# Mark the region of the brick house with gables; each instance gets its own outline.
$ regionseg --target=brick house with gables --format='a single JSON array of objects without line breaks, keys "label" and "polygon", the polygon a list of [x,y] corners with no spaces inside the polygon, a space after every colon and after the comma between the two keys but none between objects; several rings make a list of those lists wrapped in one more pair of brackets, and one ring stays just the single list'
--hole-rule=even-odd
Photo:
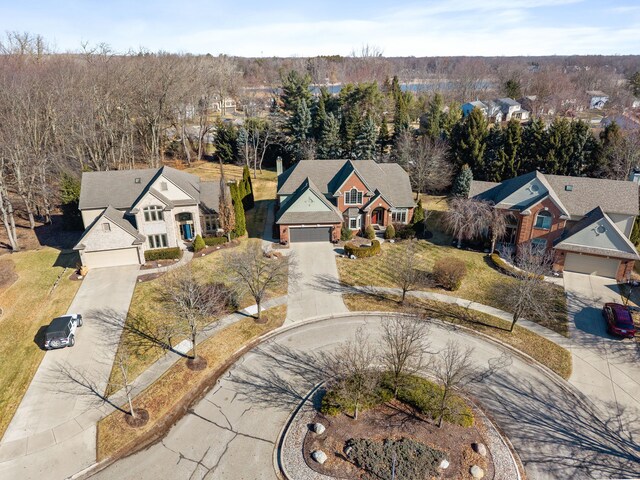
[{"label": "brick house with gables", "polygon": [[527,242],[554,251],[554,270],[598,275],[623,281],[630,275],[636,260],[640,259],[634,245],[629,240],[639,207],[638,184],[628,181],[549,175],[536,171],[507,180],[501,183],[473,181],[469,195],[474,198],[488,200],[507,215],[507,232],[500,244],[516,247]]},{"label": "brick house with gables", "polygon": [[415,203],[408,174],[402,167],[396,164],[379,164],[370,160],[304,160],[298,162],[278,176],[278,211],[276,215],[276,223],[281,242],[339,241],[342,223],[346,224],[351,231],[360,231],[371,225],[382,231],[390,224],[408,224],[411,220]]}]

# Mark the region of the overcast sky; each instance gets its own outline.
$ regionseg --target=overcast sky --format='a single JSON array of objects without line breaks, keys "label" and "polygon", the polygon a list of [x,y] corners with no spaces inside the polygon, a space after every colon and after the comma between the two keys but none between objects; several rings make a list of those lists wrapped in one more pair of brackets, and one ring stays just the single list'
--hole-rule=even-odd
[{"label": "overcast sky", "polygon": [[245,56],[309,56],[334,54],[347,55],[366,44],[378,47],[385,56],[607,54],[640,54],[640,0],[617,1],[575,0],[458,0],[396,1],[322,0],[316,2],[267,0],[219,1],[209,0],[54,0],[0,0],[0,31],[15,30],[41,34],[59,50],[77,50],[83,41],[91,44],[106,43],[119,52],[142,47],[155,51],[225,54]]}]

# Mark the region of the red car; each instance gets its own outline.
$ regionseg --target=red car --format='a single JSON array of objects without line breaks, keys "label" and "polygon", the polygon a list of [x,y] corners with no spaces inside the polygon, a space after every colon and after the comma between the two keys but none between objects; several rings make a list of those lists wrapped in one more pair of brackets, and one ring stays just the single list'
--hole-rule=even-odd
[{"label": "red car", "polygon": [[603,309],[603,315],[607,323],[607,328],[608,332],[614,335],[630,338],[634,337],[636,330],[629,309],[624,305],[613,303],[606,303]]}]

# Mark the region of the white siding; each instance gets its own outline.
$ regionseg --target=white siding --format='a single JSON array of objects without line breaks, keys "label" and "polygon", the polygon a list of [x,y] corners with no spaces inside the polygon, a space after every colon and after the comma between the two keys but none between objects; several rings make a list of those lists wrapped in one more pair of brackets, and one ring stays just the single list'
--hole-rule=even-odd
[{"label": "white siding", "polygon": [[100,209],[83,210],[82,209],[81,214],[83,221],[84,227],[85,229],[89,227],[89,225],[106,209],[102,208]]},{"label": "white siding", "polygon": [[[174,184],[164,177],[161,176],[152,184],[152,188],[156,189],[159,192],[164,196],[170,200],[187,200],[192,198]],[[162,185],[163,181],[167,186],[167,190],[162,190]]]},{"label": "white siding", "polygon": [[[118,249],[131,246],[136,238],[111,221],[103,217],[97,222],[86,236],[82,239],[82,243],[85,247],[85,252],[108,250]],[[103,224],[109,225],[109,229],[105,230]]]}]

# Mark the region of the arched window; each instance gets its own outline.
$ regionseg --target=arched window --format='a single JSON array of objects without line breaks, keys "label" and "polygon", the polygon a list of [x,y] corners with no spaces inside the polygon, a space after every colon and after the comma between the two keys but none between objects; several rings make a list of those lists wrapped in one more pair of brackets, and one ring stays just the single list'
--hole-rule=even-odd
[{"label": "arched window", "polygon": [[346,192],[345,195],[345,203],[348,204],[358,204],[362,203],[362,192],[359,192],[356,188],[352,188],[351,190]]},{"label": "arched window", "polygon": [[543,210],[538,213],[536,217],[535,224],[535,228],[545,229],[548,230],[551,228],[552,220],[552,215],[550,212]]},{"label": "arched window", "polygon": [[144,214],[144,218],[146,222],[155,221],[163,221],[163,207],[159,206],[150,206],[143,209]]}]

